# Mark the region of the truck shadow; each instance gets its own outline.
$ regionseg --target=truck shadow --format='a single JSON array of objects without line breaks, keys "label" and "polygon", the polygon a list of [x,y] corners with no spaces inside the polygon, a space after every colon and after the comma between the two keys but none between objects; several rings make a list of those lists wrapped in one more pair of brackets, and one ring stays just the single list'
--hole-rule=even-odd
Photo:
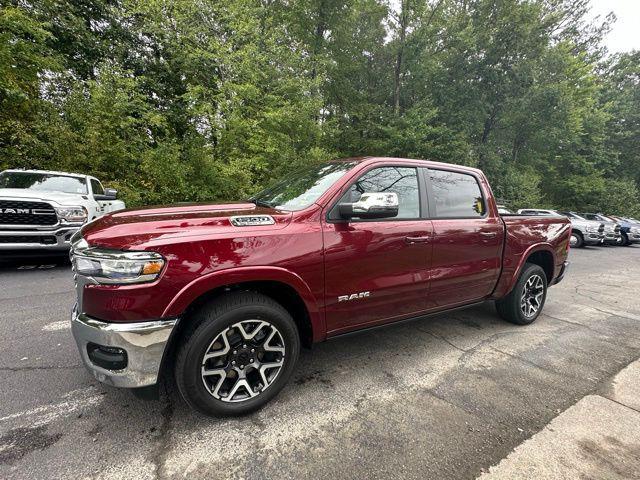
[{"label": "truck shadow", "polygon": [[[240,421],[251,421],[269,415],[285,414],[289,408],[296,408],[301,398],[305,398],[313,404],[315,397],[350,391],[357,396],[365,394],[375,385],[387,383],[393,390],[403,381],[401,372],[407,373],[421,385],[420,377],[427,379],[442,368],[442,359],[446,358],[447,368],[456,366],[460,357],[467,354],[483,343],[500,335],[514,333],[522,329],[500,319],[491,301],[470,308],[417,319],[398,324],[338,337],[302,350],[296,371],[287,385],[278,397],[260,411],[243,417]],[[177,392],[169,386],[169,390],[163,392],[160,403],[171,403],[174,413],[185,419],[214,424],[227,421],[223,419],[209,419],[191,410],[184,403]]]}]

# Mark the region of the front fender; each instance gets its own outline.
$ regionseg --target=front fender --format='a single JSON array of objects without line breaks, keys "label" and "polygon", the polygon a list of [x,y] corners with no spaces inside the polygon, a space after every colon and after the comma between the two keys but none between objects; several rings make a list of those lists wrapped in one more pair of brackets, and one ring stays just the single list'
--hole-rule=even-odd
[{"label": "front fender", "polygon": [[169,318],[181,316],[192,303],[205,293],[224,286],[249,282],[272,281],[283,283],[294,289],[303,301],[309,314],[313,335],[313,341],[319,341],[324,339],[326,330],[318,302],[306,282],[298,275],[284,268],[268,266],[254,266],[227,269],[213,272],[207,275],[200,277],[183,287],[163,312],[163,318]]}]

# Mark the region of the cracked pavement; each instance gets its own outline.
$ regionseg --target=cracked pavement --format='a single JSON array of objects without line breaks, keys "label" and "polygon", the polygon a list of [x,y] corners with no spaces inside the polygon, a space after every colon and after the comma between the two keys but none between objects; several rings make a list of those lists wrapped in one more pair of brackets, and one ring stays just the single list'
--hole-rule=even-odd
[{"label": "cracked pavement", "polygon": [[295,377],[274,401],[261,411],[242,418],[212,419],[193,412],[172,392],[163,391],[159,401],[142,401],[128,392],[100,385],[83,369],[69,328],[60,322],[67,319],[74,300],[71,273],[67,267],[18,269],[14,266],[0,268],[0,381],[3,387],[0,408],[0,478],[206,478],[210,479],[321,478],[474,478],[487,471],[577,402],[609,385],[613,377],[640,356],[640,247],[591,247],[570,252],[572,265],[564,281],[550,290],[543,315],[531,326],[519,327],[500,321],[491,303],[330,341],[303,352]]}]

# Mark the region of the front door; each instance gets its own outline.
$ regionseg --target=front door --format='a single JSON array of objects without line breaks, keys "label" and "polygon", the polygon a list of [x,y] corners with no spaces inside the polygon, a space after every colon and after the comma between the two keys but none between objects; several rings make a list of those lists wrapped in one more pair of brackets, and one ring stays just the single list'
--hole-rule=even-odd
[{"label": "front door", "polygon": [[[370,325],[391,321],[424,311],[427,305],[429,279],[428,268],[431,256],[431,244],[432,226],[421,200],[426,200],[426,196],[415,167],[389,165],[371,168],[351,184],[339,201],[329,206],[329,213],[323,220],[323,230],[325,257],[325,298],[327,330],[330,335]],[[399,198],[399,212],[397,217],[375,220],[364,220],[352,219],[348,222],[335,218],[336,205],[343,202],[354,203],[364,192],[396,192]]]}]

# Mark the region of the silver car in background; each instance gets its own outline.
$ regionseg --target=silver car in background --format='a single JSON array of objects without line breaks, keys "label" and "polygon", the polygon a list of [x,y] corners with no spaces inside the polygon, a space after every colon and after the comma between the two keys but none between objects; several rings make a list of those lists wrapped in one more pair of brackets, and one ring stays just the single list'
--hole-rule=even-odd
[{"label": "silver car in background", "polygon": [[609,216],[614,220],[619,223],[621,227],[622,243],[625,247],[626,246],[636,243],[640,243],[640,222],[633,218],[624,217],[616,216]]},{"label": "silver car in background", "polygon": [[604,242],[606,237],[605,232],[605,224],[601,222],[589,220],[574,212],[559,211],[547,209],[521,209],[517,211],[518,214],[533,215],[552,215],[568,217],[572,225],[572,232],[570,240],[571,247],[578,248],[588,245],[600,245]]},{"label": "silver car in background", "polygon": [[622,245],[622,241],[621,228],[620,224],[614,220],[608,217],[601,214],[587,213],[578,214],[586,219],[594,221],[601,222],[605,225],[605,243],[613,245]]}]

